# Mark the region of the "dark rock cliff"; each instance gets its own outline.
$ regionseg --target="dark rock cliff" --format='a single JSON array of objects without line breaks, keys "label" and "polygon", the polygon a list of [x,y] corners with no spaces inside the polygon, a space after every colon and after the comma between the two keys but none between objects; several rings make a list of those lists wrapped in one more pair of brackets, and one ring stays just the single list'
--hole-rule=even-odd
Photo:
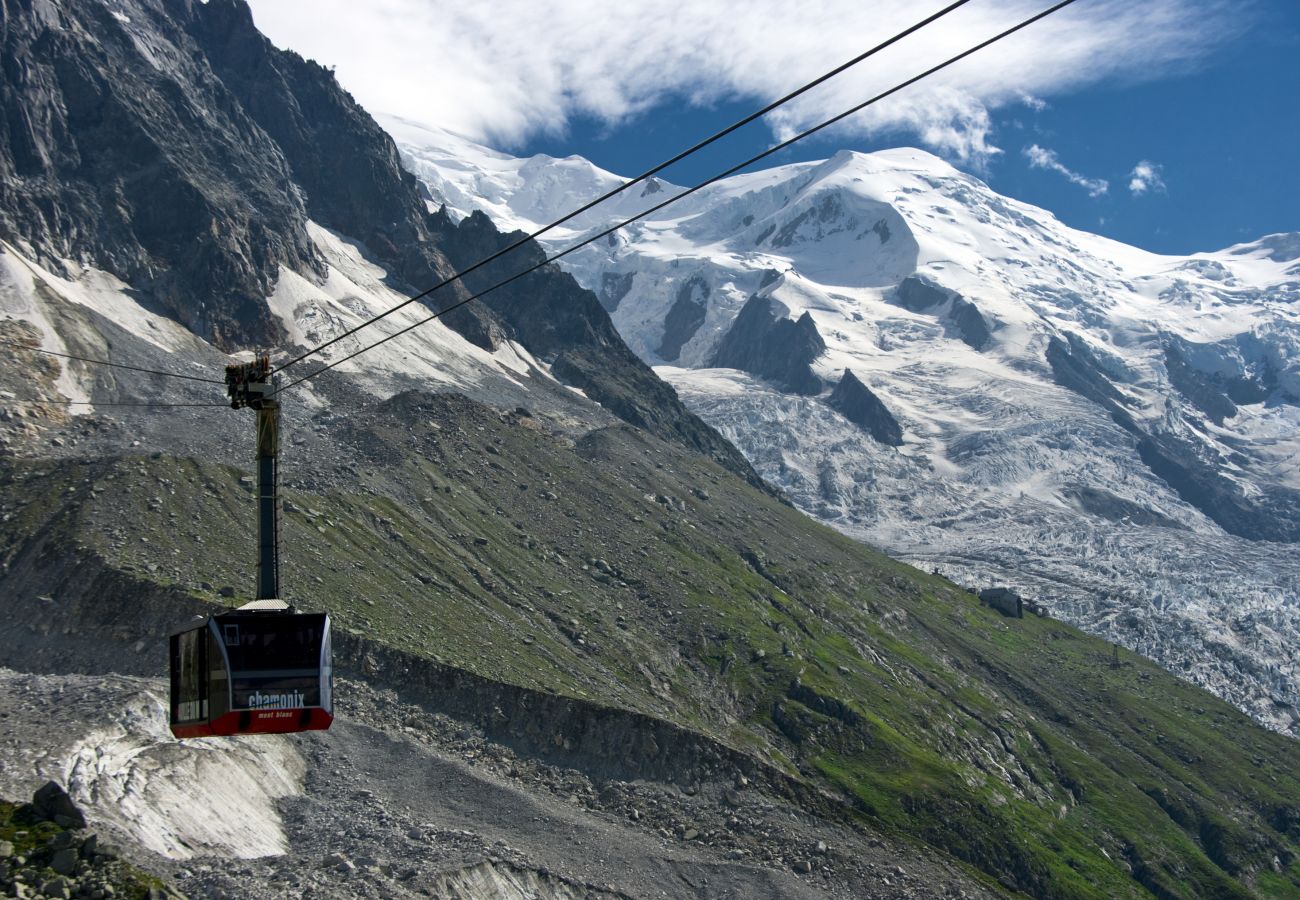
[{"label": "dark rock cliff", "polygon": [[630,292],[635,274],[634,272],[618,273],[607,272],[602,274],[601,285],[599,296],[602,304],[608,312],[614,312],[625,297]]},{"label": "dark rock cliff", "polygon": [[946,302],[951,296],[951,292],[918,275],[914,275],[901,280],[895,294],[897,304],[910,311],[919,313],[928,311]]},{"label": "dark rock cliff", "polygon": [[756,294],[749,299],[718,346],[710,365],[714,367],[735,368],[768,380],[785,390],[803,395],[816,395],[823,389],[820,379],[812,372],[811,363],[825,352],[826,346],[810,315],[806,313],[796,321],[778,315],[774,301],[769,297]]},{"label": "dark rock cliff", "polygon": [[[371,255],[408,286],[422,291],[454,274],[444,258],[434,248],[425,222],[426,208],[415,177],[402,168],[394,142],[336,81],[330,70],[291,51],[278,50],[255,28],[249,7],[241,0],[212,0],[197,5],[171,0],[173,14],[185,22],[209,63],[244,111],[275,143],[287,163],[292,180],[302,193],[308,215],[317,222],[362,241]],[[456,284],[440,290],[432,306],[465,296]]]},{"label": "dark rock cliff", "polygon": [[705,320],[710,287],[699,276],[689,279],[681,285],[673,305],[665,318],[663,338],[657,352],[662,359],[669,361],[677,360],[685,343],[691,339]]},{"label": "dark rock cliff", "polygon": [[975,304],[961,297],[955,297],[950,313],[950,318],[962,341],[977,351],[983,350],[991,338],[991,329],[986,319]]},{"label": "dark rock cliff", "polygon": [[878,442],[891,446],[899,446],[903,444],[902,429],[897,420],[883,402],[850,369],[845,369],[841,379],[828,398],[828,404],[868,433]]},{"label": "dark rock cliff", "polygon": [[281,265],[303,271],[319,268],[303,227],[307,214],[288,165],[271,138],[249,118],[182,25],[188,4],[147,2],[124,4],[123,20],[95,0],[14,2],[0,1],[0,109],[0,235],[58,269],[60,259],[94,263],[148,294],[161,309],[201,335],[225,347],[270,342],[279,331],[264,303]]},{"label": "dark rock cliff", "polygon": [[[0,236],[58,268],[60,258],[90,263],[118,275],[147,301],[223,349],[278,344],[283,335],[266,302],[282,267],[310,275],[324,272],[306,229],[308,218],[360,242],[399,291],[424,291],[511,241],[481,215],[456,225],[444,215],[430,214],[415,177],[401,168],[394,143],[323,66],[277,48],[257,31],[245,0],[121,0],[111,10],[99,0],[1,0]],[[447,315],[444,322],[488,350],[511,337],[618,417],[705,453],[755,483],[762,483],[738,451],[680,404],[675,392],[629,352],[594,296],[556,268],[547,268]],[[462,284],[452,283],[424,301],[440,310],[543,257],[533,242]]]},{"label": "dark rock cliff", "polygon": [[[415,178],[401,169],[393,142],[320,65],[276,48],[258,32],[243,0],[129,0],[113,11],[95,0],[70,0],[57,6],[42,2],[4,5],[3,139],[0,143],[0,235],[56,265],[59,257],[91,262],[122,278],[187,327],[225,349],[277,343],[282,334],[265,304],[282,266],[301,272],[322,271],[305,228],[307,218],[361,241],[401,286],[428,287],[452,274],[446,262],[432,247]],[[453,300],[464,294],[453,284],[438,299]]]}]

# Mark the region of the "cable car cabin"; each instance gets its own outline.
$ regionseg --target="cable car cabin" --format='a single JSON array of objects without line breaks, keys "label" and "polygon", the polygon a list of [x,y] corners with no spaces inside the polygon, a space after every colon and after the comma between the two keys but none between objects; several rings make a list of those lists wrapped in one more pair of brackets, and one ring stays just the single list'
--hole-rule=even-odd
[{"label": "cable car cabin", "polygon": [[262,602],[277,605],[273,611],[256,611],[257,602],[231,612],[213,615],[200,624],[173,634],[170,639],[170,665],[171,683],[170,728],[177,738],[254,733],[281,733],[328,729],[332,721],[332,659],[329,615],[293,613],[279,601]]}]

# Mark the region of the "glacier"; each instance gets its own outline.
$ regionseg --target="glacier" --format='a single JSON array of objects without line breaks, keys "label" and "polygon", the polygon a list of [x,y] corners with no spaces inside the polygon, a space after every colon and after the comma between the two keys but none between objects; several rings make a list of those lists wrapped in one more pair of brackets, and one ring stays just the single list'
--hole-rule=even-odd
[{"label": "glacier", "polygon": [[[1057,616],[1145,655],[1240,706],[1268,726],[1300,736],[1300,567],[1294,547],[1300,531],[1300,234],[1282,234],[1208,253],[1162,256],[1069,227],[1047,211],[1009,198],[926,151],[904,148],[868,154],[842,151],[829,158],[732,176],[566,257],[561,265],[600,297],[626,342],[801,509],[845,533],[971,588],[1010,585]],[[434,127],[380,116],[435,207],[459,218],[482,210],[503,229],[535,230],[625,180],[579,157],[512,157]],[[823,386],[820,394],[796,395],[758,373],[714,366],[718,345],[754,296],[790,321],[808,316],[825,346],[807,365]],[[649,207],[682,188],[652,178],[539,238],[552,254]],[[882,444],[826,403],[845,371],[853,372],[902,427],[902,445]]]}]

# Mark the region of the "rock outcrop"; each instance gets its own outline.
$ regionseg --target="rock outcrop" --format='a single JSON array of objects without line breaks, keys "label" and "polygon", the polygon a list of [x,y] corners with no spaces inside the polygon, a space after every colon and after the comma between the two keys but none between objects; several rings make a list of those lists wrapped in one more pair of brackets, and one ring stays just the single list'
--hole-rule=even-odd
[{"label": "rock outcrop", "polygon": [[705,320],[708,298],[712,290],[702,278],[694,277],[682,284],[673,305],[665,318],[663,338],[657,352],[660,357],[669,362],[678,360],[682,348],[696,333]]},{"label": "rock outcrop", "polygon": [[[5,4],[0,39],[0,108],[0,238],[27,249],[58,271],[65,260],[93,263],[152,296],[158,305],[195,332],[227,348],[267,342],[279,337],[279,329],[264,302],[282,265],[303,272],[320,268],[304,226],[308,215],[302,194],[293,188],[291,168],[271,137],[251,119],[213,69],[185,26],[185,18],[205,16],[203,4],[143,2],[117,14],[101,3],[71,1],[64,3]],[[138,40],[139,29],[148,29],[148,40]]]},{"label": "rock outcrop", "polygon": [[912,275],[899,282],[895,295],[896,303],[906,309],[916,313],[926,312],[948,301],[952,293],[920,275]]},{"label": "rock outcrop", "polygon": [[902,280],[895,292],[895,303],[910,311],[944,317],[956,332],[957,337],[973,349],[983,350],[991,339],[992,329],[988,321],[976,305],[956,292],[938,285],[922,275],[912,275]]},{"label": "rock outcrop", "polygon": [[845,369],[841,379],[828,398],[828,404],[872,436],[877,442],[891,446],[900,446],[903,442],[902,429],[898,421],[877,395],[873,392],[849,369]]},{"label": "rock outcrop", "polygon": [[623,299],[631,289],[635,275],[633,272],[619,273],[602,273],[599,296],[603,307],[611,313],[615,311]]},{"label": "rock outcrop", "polygon": [[715,351],[711,366],[738,369],[768,380],[790,392],[807,395],[819,394],[822,388],[821,380],[812,371],[811,364],[826,351],[826,346],[810,315],[806,312],[796,321],[777,313],[779,304],[763,294],[755,294],[746,303]]}]

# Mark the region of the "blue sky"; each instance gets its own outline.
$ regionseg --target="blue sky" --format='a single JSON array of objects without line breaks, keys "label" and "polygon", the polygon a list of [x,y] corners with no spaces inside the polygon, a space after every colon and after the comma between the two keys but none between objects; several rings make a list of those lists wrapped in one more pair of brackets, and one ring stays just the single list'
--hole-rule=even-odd
[{"label": "blue sky", "polygon": [[[1280,0],[1259,11],[1255,27],[1195,66],[1180,67],[1150,80],[1115,78],[1039,104],[1013,103],[994,113],[992,138],[1004,151],[975,166],[947,156],[1003,193],[1048,209],[1070,225],[1157,252],[1181,254],[1219,249],[1278,231],[1300,231],[1300,0]],[[631,176],[755,109],[755,102],[732,101],[701,107],[670,101],[613,126],[586,115],[573,118],[565,135],[536,135],[509,148],[519,154],[581,155],[612,171]],[[675,167],[664,176],[681,185],[701,180],[772,144],[771,134],[757,124]],[[823,158],[843,147],[867,151],[907,144],[925,146],[914,134],[901,128],[882,135],[814,137],[773,158],[785,162]],[[1105,193],[1096,195],[1054,170],[1032,166],[1025,150],[1033,145],[1053,150],[1059,163],[1084,179],[1109,182]],[[1151,162],[1160,182],[1136,193],[1129,188],[1136,165]]]},{"label": "blue sky", "polygon": [[[864,151],[903,145],[924,146],[988,181],[997,191],[1050,209],[1068,224],[1163,253],[1217,249],[1271,232],[1300,230],[1300,0],[1081,0],[1067,10],[899,95],[844,128],[783,153],[777,162],[824,158],[843,146]],[[369,5],[338,0],[251,0],[256,20],[275,42],[336,68],[339,79],[368,108],[438,125],[515,154],[581,155],[614,172],[633,175],[938,8],[943,0],[806,0],[795,13],[784,0],[752,0],[744,6],[704,0],[624,0],[595,14],[584,0],[493,0],[471,5],[442,0],[384,0]],[[904,43],[665,174],[679,184],[701,179],[774,142],[774,136],[806,127],[1049,5],[1049,0],[974,0]]]}]

